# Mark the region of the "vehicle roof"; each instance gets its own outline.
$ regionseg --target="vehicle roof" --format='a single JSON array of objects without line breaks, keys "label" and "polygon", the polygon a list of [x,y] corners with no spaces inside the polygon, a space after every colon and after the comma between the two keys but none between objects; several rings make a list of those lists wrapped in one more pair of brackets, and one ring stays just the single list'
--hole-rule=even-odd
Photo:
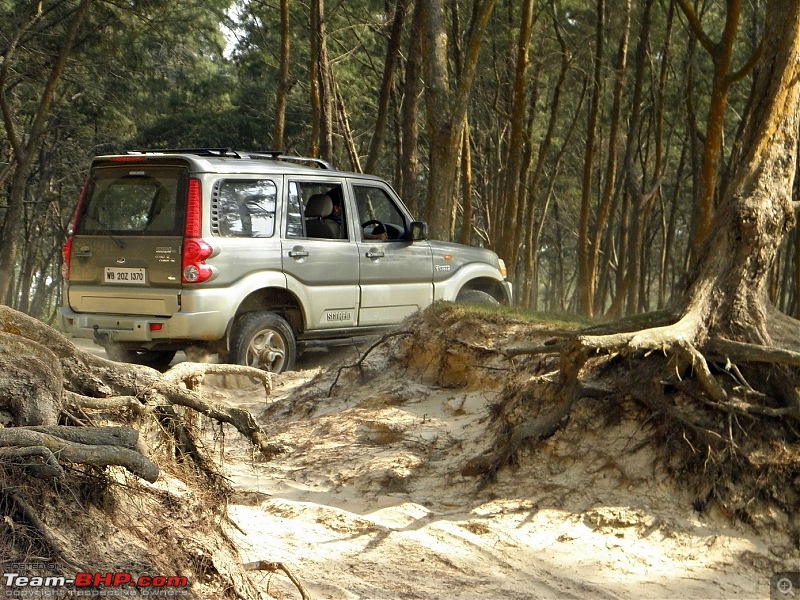
[{"label": "vehicle roof", "polygon": [[385,182],[377,176],[336,169],[325,161],[316,158],[287,155],[275,151],[261,152],[237,151],[226,149],[179,149],[177,150],[157,150],[131,151],[124,154],[105,155],[94,157],[93,165],[106,163],[131,164],[145,162],[161,162],[165,159],[186,161],[190,166],[190,170],[197,172],[255,174],[260,173],[301,175],[305,177],[355,177]]}]

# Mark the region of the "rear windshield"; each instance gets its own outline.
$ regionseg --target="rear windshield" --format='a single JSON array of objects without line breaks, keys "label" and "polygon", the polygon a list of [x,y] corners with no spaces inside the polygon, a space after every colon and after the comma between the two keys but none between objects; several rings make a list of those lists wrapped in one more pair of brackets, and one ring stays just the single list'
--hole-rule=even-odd
[{"label": "rear windshield", "polygon": [[76,233],[89,235],[96,234],[135,235],[181,235],[184,223],[187,171],[181,167],[154,167],[146,165],[136,165],[128,167],[100,168],[93,171],[88,190],[77,224]]}]

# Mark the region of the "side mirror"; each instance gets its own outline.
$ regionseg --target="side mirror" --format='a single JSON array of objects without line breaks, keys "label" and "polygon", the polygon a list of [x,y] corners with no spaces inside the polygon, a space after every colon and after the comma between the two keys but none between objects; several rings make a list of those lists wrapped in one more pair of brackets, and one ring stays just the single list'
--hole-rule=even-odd
[{"label": "side mirror", "polygon": [[410,233],[411,241],[423,241],[428,239],[428,227],[426,222],[418,221],[413,221],[410,225]]}]

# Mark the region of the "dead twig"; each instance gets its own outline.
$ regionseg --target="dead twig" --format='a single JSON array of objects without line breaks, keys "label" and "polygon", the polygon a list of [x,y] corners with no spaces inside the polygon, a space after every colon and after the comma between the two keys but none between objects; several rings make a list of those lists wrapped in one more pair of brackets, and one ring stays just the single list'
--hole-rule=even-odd
[{"label": "dead twig", "polygon": [[293,583],[300,593],[303,600],[310,600],[311,598],[307,591],[299,580],[282,562],[266,561],[263,560],[247,563],[243,565],[244,569],[250,571],[267,571],[271,573],[275,573],[281,571],[286,574],[289,579]]},{"label": "dead twig", "polygon": [[383,335],[381,338],[368,347],[355,363],[344,365],[338,368],[336,376],[330,386],[326,397],[330,398],[332,394],[333,390],[336,386],[344,370],[354,368],[360,368],[370,353],[390,339],[402,336],[410,335],[413,333],[408,330],[400,330]]}]

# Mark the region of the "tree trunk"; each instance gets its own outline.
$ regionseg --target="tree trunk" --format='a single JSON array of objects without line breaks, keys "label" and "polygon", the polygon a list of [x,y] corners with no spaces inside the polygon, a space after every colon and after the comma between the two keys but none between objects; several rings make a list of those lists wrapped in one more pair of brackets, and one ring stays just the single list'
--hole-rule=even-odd
[{"label": "tree trunk", "polygon": [[473,210],[472,206],[473,200],[472,166],[471,151],[471,142],[468,118],[465,116],[465,121],[462,146],[461,161],[462,212],[462,218],[461,229],[459,239],[460,243],[468,245],[472,243],[473,215]]},{"label": "tree trunk", "polygon": [[280,0],[280,8],[281,38],[278,89],[276,98],[275,121],[273,140],[273,146],[275,150],[283,150],[286,116],[286,110],[288,101],[289,87],[290,36],[289,7],[289,0]]},{"label": "tree trunk", "polygon": [[324,0],[313,0],[317,13],[316,30],[312,31],[312,35],[318,39],[317,49],[318,73],[320,84],[320,138],[319,157],[331,163],[334,161],[334,148],[333,133],[336,116],[336,88],[334,75],[328,52],[327,41],[327,31],[324,6]]},{"label": "tree trunk", "polygon": [[711,88],[711,93],[700,172],[700,195],[698,201],[698,210],[692,238],[692,251],[696,254],[711,230],[718,176],[723,144],[724,125],[730,87],[733,83],[747,74],[754,65],[760,53],[760,48],[742,69],[735,73],[731,72],[734,51],[741,13],[741,0],[728,0],[724,25],[719,42],[713,42],[703,29],[699,19],[687,0],[676,0],[686,17],[692,31],[700,43],[711,57],[714,67]]},{"label": "tree trunk", "polygon": [[521,182],[526,180],[526,174],[523,170],[523,144],[526,127],[526,112],[528,108],[527,89],[529,54],[533,23],[533,0],[524,0],[521,14],[513,86],[508,151],[506,156],[505,177],[503,192],[503,209],[504,216],[500,224],[503,229],[501,238],[502,242],[499,252],[506,261],[510,279],[514,281],[517,269],[520,246],[517,242],[521,230],[526,230],[522,216],[527,212],[527,208],[521,200],[522,195]]},{"label": "tree trunk", "polygon": [[[406,63],[401,112],[402,116],[400,171],[401,175],[401,196],[416,218],[420,218],[418,174],[419,162],[418,154],[419,132],[419,113],[420,97],[422,90],[421,72],[422,68],[422,41],[420,35],[411,35],[409,42],[408,57]],[[424,16],[422,2],[417,2],[415,6],[412,21],[411,30],[417,32],[422,31]]]},{"label": "tree trunk", "polygon": [[[13,230],[22,219],[29,173],[33,167],[55,94],[81,26],[94,0],[81,0],[71,17],[66,30],[60,51],[45,83],[35,116],[29,130],[21,134],[18,130],[17,124],[8,102],[5,88],[11,84],[11,65],[17,42],[26,30],[18,32],[19,36],[7,46],[0,72],[0,107],[2,111],[5,133],[13,149],[16,167],[12,180],[2,239],[0,243],[0,303],[6,302],[12,283],[19,246],[19,238]],[[38,19],[37,15],[29,21],[32,26]]]},{"label": "tree trunk", "polygon": [[590,213],[592,186],[592,178],[596,149],[596,141],[602,90],[602,80],[605,26],[605,0],[597,0],[593,78],[587,129],[587,138],[585,146],[581,190],[581,200],[579,216],[577,253],[578,257],[578,309],[581,314],[588,316],[593,315],[593,290],[595,286],[594,275],[590,270],[590,255],[591,249],[589,245]]},{"label": "tree trunk", "polygon": [[447,239],[450,234],[463,125],[477,68],[478,57],[483,41],[486,27],[497,0],[476,0],[470,25],[468,41],[460,74],[454,85],[455,92],[451,93],[448,70],[447,35],[444,7],[441,0],[417,0],[423,7],[425,53],[426,108],[429,142],[429,173],[425,212],[432,236]]},{"label": "tree trunk", "polygon": [[627,71],[627,60],[629,41],[631,17],[631,0],[626,0],[626,7],[622,33],[618,49],[615,81],[613,95],[611,117],[608,136],[608,155],[605,176],[605,182],[596,213],[595,224],[589,249],[586,279],[591,285],[593,308],[593,313],[603,312],[604,304],[603,294],[598,291],[600,249],[607,227],[617,183],[618,155],[618,141],[622,108],[623,96]]},{"label": "tree trunk", "polygon": [[321,88],[321,78],[320,71],[322,67],[320,63],[321,29],[321,16],[323,0],[311,0],[310,5],[310,54],[309,77],[309,92],[311,108],[311,125],[309,155],[313,157],[319,157],[321,146],[320,142],[322,127],[323,101],[323,92]]},{"label": "tree trunk", "polygon": [[[702,316],[707,335],[766,345],[773,343],[768,322],[769,313],[767,291],[768,275],[782,240],[797,222],[792,197],[797,151],[800,60],[800,4],[791,0],[772,0],[767,10],[764,54],[759,64],[750,104],[751,108],[741,140],[742,156],[734,170],[735,175],[722,203],[709,238],[699,257],[700,263],[690,288],[688,307]],[[799,322],[795,332],[800,333]]]},{"label": "tree trunk", "polygon": [[408,0],[397,0],[391,27],[389,42],[387,48],[381,87],[379,97],[375,129],[370,143],[370,147],[365,169],[366,173],[374,173],[379,159],[389,111],[389,101],[401,45],[401,37]]}]

